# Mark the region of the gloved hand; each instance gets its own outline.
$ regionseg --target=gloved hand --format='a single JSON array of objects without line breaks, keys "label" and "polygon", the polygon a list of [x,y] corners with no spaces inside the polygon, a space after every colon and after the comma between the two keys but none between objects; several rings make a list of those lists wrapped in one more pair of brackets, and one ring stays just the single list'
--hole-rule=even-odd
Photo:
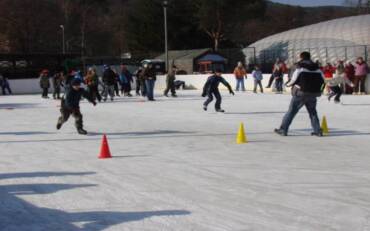
[{"label": "gloved hand", "polygon": [[231,93],[234,97],[235,93],[232,91],[230,91],[230,95]]},{"label": "gloved hand", "polygon": [[203,92],[201,96],[204,97],[207,95],[204,93]]},{"label": "gloved hand", "polygon": [[96,106],[98,104],[95,102],[96,101],[92,102],[93,106]]}]

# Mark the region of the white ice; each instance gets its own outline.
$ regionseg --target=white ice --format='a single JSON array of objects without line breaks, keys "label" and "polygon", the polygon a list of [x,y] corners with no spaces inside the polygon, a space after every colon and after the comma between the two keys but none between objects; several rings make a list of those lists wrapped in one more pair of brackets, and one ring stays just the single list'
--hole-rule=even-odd
[{"label": "white ice", "polygon": [[[77,135],[72,117],[58,132],[55,127],[59,114],[57,101],[43,99],[38,95],[0,96],[0,231],[7,231],[131,230],[260,231],[335,231],[370,231],[370,96],[342,96],[343,105],[330,104],[324,96],[319,101],[318,109],[320,116],[326,115],[331,135],[321,138],[310,136],[310,123],[305,108],[300,112],[293,123],[288,137],[281,137],[271,132],[279,125],[291,99],[289,95],[238,93],[234,98],[223,92],[223,106],[227,114],[215,113],[212,104],[207,112],[202,111],[202,99],[199,91],[179,91],[179,98],[167,98],[158,96],[156,102],[146,102],[140,97],[116,99],[118,101],[99,104],[95,107],[84,101],[81,107],[88,136]],[[97,159],[103,133],[107,134],[113,158],[103,160]],[[249,143],[242,145],[234,144],[240,122],[244,123]]]}]

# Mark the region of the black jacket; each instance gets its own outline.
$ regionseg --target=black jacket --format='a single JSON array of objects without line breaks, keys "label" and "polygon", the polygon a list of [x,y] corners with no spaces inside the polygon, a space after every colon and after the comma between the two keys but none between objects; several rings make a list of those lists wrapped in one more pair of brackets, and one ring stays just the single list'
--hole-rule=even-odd
[{"label": "black jacket", "polygon": [[296,96],[317,96],[317,97],[321,95],[325,84],[325,80],[322,72],[317,64],[309,60],[304,60],[297,63],[297,68],[292,77],[292,79],[288,86],[292,86],[292,94]]},{"label": "black jacket", "polygon": [[143,70],[143,74],[144,80],[156,80],[156,73],[154,69],[155,68],[147,68]]},{"label": "black jacket", "polygon": [[232,90],[232,89],[230,85],[223,77],[215,75],[211,75],[207,80],[203,88],[203,94],[201,95],[206,95],[212,93],[216,91],[218,91],[218,87],[220,83],[221,83],[227,87],[230,93],[234,92]]},{"label": "black jacket", "polygon": [[79,108],[79,104],[82,96],[83,97],[86,98],[88,101],[94,104],[95,104],[95,102],[91,96],[87,91],[82,88],[81,88],[77,91],[72,88],[74,87],[69,86],[65,88],[67,89],[66,90],[64,98],[62,100],[62,106],[66,108],[71,109]]},{"label": "black jacket", "polygon": [[115,85],[116,81],[116,74],[112,71],[114,70],[108,69],[106,69],[103,74],[103,75],[102,79],[104,84],[112,86],[113,85]]}]

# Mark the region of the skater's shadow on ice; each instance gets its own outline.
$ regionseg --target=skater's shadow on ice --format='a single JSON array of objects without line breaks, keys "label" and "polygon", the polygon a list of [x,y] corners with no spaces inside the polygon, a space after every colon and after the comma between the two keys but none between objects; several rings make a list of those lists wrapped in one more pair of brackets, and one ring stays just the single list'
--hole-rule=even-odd
[{"label": "skater's shadow on ice", "polygon": [[42,135],[57,134],[54,132],[49,132],[33,131],[29,131],[27,132],[0,132],[0,135],[21,135],[19,136],[26,135]]},{"label": "skater's shadow on ice", "polygon": [[[57,184],[53,183],[37,184],[13,184],[7,185],[3,183],[0,187],[0,197],[2,201],[0,208],[0,230],[15,230],[19,231],[38,230],[68,230],[97,231],[104,230],[114,225],[132,221],[137,221],[156,216],[166,216],[169,220],[174,216],[189,215],[190,211],[180,210],[146,211],[140,212],[129,212],[105,211],[86,211],[81,212],[81,206],[77,206],[80,212],[68,212],[56,209],[45,208],[47,206],[39,207],[30,203],[19,196],[26,195],[32,195],[33,200],[44,198],[43,194],[48,194],[49,202],[57,207],[57,203],[51,203],[55,199],[59,198],[57,192],[61,193],[66,190],[75,190],[76,194],[73,198],[67,197],[63,198],[62,204],[67,204],[66,207],[73,206],[79,197],[83,197],[78,189],[84,187],[83,194],[88,193],[88,187],[93,187],[90,194],[93,195],[97,185],[91,184]],[[80,178],[85,175],[94,174],[93,172],[70,173],[68,172],[36,172],[34,173],[22,173],[0,174],[0,180],[19,178],[42,177],[48,178],[55,177],[75,176]],[[69,192],[70,197],[74,193]],[[40,200],[45,202],[45,199]]]},{"label": "skater's shadow on ice", "polygon": [[16,178],[23,178],[42,177],[48,177],[67,176],[77,176],[88,175],[97,174],[94,172],[26,172],[24,173],[6,173],[0,174],[0,180]]},{"label": "skater's shadow on ice", "polygon": [[6,109],[11,110],[11,109],[28,108],[35,108],[36,104],[37,105],[39,104],[31,103],[14,103],[10,104],[0,104],[0,109]]},{"label": "skater's shadow on ice", "polygon": [[106,134],[104,135],[113,136],[142,136],[161,135],[182,134],[193,134],[194,132],[183,131],[165,130],[154,130],[156,131],[151,131],[133,132],[109,132],[105,133],[97,132],[91,132],[87,135],[90,136],[100,136]]},{"label": "skater's shadow on ice", "polygon": [[224,114],[233,115],[257,115],[272,114],[283,114],[287,112],[273,111],[267,111],[265,112],[227,112]]},{"label": "skater's shadow on ice", "polygon": [[112,156],[112,158],[134,158],[147,157],[151,157],[151,155],[127,155],[125,156]]},{"label": "skater's shadow on ice", "polygon": [[[370,136],[370,133],[351,130],[342,130],[333,128],[329,128],[329,134],[325,137],[330,137],[349,136]],[[293,129],[292,132],[294,136],[309,136],[312,131],[311,129]]]},{"label": "skater's shadow on ice", "polygon": [[342,103],[343,106],[370,106],[370,104],[350,104]]}]

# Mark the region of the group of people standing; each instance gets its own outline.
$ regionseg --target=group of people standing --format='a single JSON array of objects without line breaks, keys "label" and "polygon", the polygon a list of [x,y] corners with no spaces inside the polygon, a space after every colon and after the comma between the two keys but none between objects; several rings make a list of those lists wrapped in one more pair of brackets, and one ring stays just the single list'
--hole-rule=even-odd
[{"label": "group of people standing", "polygon": [[[60,99],[61,88],[69,85],[73,79],[79,79],[82,85],[85,85],[86,90],[92,97],[100,102],[103,101],[107,101],[108,97],[112,102],[115,97],[121,94],[128,97],[132,97],[131,90],[132,92],[132,84],[136,81],[136,95],[140,95],[148,98],[149,101],[154,101],[154,90],[156,78],[156,73],[151,64],[145,64],[138,69],[134,75],[129,71],[125,65],[120,65],[120,72],[118,73],[109,65],[103,65],[103,72],[101,77],[99,77],[95,68],[93,67],[89,67],[85,75],[80,71],[70,71],[66,76],[63,71],[57,72],[53,75],[50,75],[48,70],[42,70],[39,79],[39,83],[42,90],[42,98],[48,98],[49,90],[52,85],[54,90],[53,95],[53,99]],[[168,87],[164,93],[167,97],[168,91],[171,91],[172,96],[176,97],[176,93],[174,85],[174,81],[176,72],[176,66],[168,73]]]},{"label": "group of people standing", "polygon": [[[319,68],[323,73],[325,78],[326,88],[329,102],[334,96],[334,102],[339,104],[341,95],[344,93],[351,93],[355,95],[365,95],[365,84],[367,75],[370,73],[369,67],[362,57],[359,57],[353,65],[350,61],[345,62],[340,60],[334,65],[328,63],[324,66],[321,65],[319,61],[315,61]],[[288,74],[288,80],[285,84],[286,87],[291,80],[294,73],[298,65],[296,64],[289,66],[284,63],[281,59],[277,59],[272,68],[272,73],[267,86],[264,88],[270,88],[274,85],[275,93],[279,94],[283,93],[284,83],[284,75]],[[245,91],[244,79],[247,79],[247,71],[240,61],[233,72],[236,80],[236,85],[235,90],[238,91],[240,90]],[[257,93],[258,85],[262,94],[263,92],[262,82],[263,76],[259,66],[257,64],[251,74],[254,81],[253,93]]]},{"label": "group of people standing", "polygon": [[370,73],[369,67],[362,57],[358,57],[354,65],[351,61],[344,62],[343,60],[339,60],[335,65],[328,63],[320,69],[323,71],[327,84],[328,89],[327,89],[329,96],[329,101],[335,95],[335,102],[339,102],[339,97],[343,92],[347,93],[351,93],[354,95],[365,95],[365,84],[368,73]]}]

